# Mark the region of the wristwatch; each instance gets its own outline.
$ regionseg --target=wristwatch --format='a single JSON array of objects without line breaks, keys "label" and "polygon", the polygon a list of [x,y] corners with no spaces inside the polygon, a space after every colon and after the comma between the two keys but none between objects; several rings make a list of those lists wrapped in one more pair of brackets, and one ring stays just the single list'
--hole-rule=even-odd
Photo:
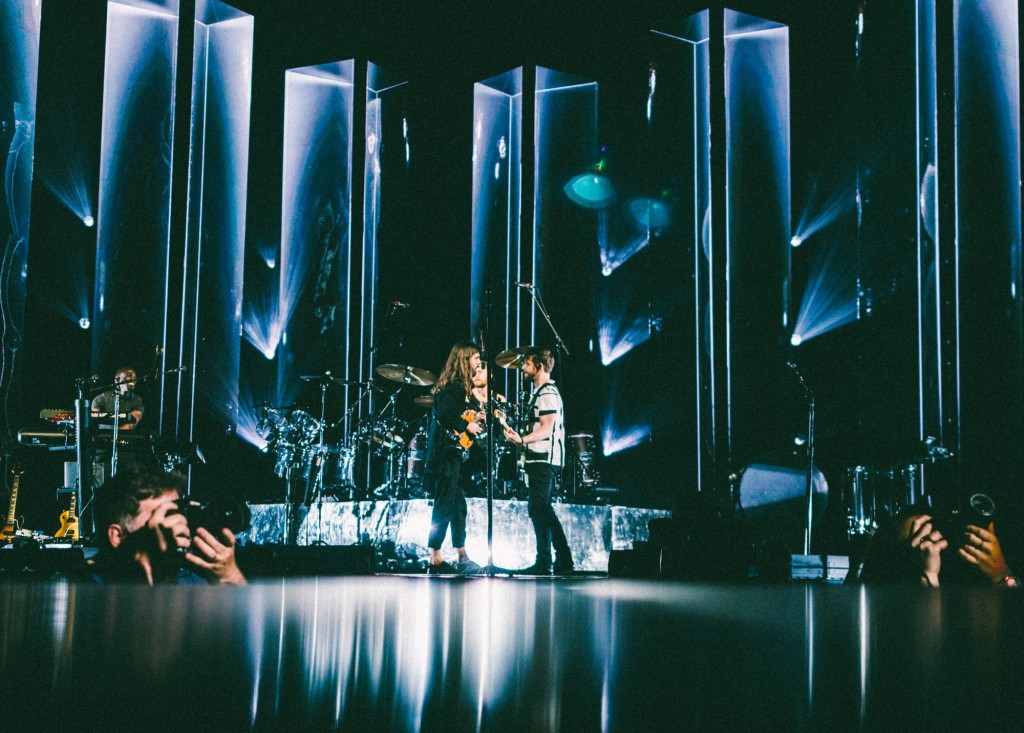
[{"label": "wristwatch", "polygon": [[1013,588],[1019,587],[1019,582],[1015,576],[1008,570],[995,580],[995,585],[1002,587]]}]

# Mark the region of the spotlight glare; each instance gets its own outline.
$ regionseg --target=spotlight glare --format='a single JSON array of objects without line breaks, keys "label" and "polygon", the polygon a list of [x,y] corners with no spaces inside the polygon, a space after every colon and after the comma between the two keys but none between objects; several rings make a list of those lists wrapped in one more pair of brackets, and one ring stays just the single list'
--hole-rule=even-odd
[{"label": "spotlight glare", "polygon": [[790,243],[793,248],[797,248],[803,243],[803,239],[799,235],[795,235],[791,238]]},{"label": "spotlight glare", "polygon": [[267,347],[262,352],[266,359],[271,360],[275,359],[276,348]]},{"label": "spotlight glare", "polygon": [[89,329],[91,323],[88,317],[83,317],[77,322],[81,329],[85,330]]},{"label": "spotlight glare", "polygon": [[94,217],[90,215],[86,215],[82,220],[83,224],[87,227],[93,227],[95,223]]},{"label": "spotlight glare", "polygon": [[793,346],[799,346],[802,342],[802,338],[800,334],[794,333],[791,338],[790,341]]},{"label": "spotlight glare", "polygon": [[276,265],[276,259],[274,258],[270,258],[266,260],[266,266],[270,269],[275,269]]}]

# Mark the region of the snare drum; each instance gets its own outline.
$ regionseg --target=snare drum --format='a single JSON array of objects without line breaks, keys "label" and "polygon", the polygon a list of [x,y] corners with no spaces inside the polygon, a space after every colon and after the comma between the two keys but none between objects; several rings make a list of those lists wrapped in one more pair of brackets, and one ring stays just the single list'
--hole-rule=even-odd
[{"label": "snare drum", "polygon": [[354,473],[355,467],[355,448],[342,446],[314,445],[304,449],[303,478],[308,480],[317,478],[318,472],[322,472],[322,485],[325,490],[334,489],[347,489],[355,487]]},{"label": "snare drum", "polygon": [[303,462],[303,451],[298,447],[290,443],[283,441],[277,441],[272,448],[275,454],[275,460],[274,473],[278,476],[283,478],[287,476],[290,468],[291,470],[302,468]]}]

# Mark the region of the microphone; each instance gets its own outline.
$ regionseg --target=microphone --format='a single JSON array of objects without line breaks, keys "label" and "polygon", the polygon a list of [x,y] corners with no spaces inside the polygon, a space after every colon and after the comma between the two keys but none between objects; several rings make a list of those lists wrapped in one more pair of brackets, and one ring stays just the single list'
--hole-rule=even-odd
[{"label": "microphone", "polygon": [[183,373],[188,371],[188,367],[183,365],[178,367],[166,370],[162,373],[166,374]]},{"label": "microphone", "polygon": [[408,309],[411,305],[410,303],[394,300],[396,301],[389,301],[388,304],[391,307],[397,309]]},{"label": "microphone", "polygon": [[523,288],[525,289],[532,290],[534,286],[529,282],[525,282],[517,281],[513,283],[517,287]]}]

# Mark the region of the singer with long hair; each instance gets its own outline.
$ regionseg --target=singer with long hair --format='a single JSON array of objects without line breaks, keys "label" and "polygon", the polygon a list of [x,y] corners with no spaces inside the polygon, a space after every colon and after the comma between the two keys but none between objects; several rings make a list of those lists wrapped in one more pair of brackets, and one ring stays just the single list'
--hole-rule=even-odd
[{"label": "singer with long hair", "polygon": [[[468,446],[484,431],[484,413],[472,410],[473,378],[481,366],[480,349],[475,343],[459,342],[452,347],[443,370],[432,390],[435,399],[428,439],[428,455],[424,473],[424,486],[433,497],[433,507],[428,544],[430,551],[430,573],[471,573],[479,570],[479,566],[469,558],[465,548],[467,505],[466,498],[459,478]],[[443,561],[441,547],[450,526],[451,540],[458,553],[458,566]]]}]

